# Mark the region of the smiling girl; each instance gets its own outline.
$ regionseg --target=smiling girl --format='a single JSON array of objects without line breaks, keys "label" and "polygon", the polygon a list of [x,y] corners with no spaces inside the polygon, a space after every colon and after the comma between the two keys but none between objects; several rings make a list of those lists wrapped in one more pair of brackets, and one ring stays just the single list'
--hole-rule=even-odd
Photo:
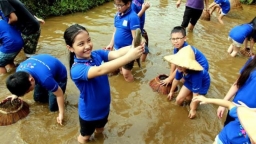
[{"label": "smiling girl", "polygon": [[83,143],[89,141],[90,137],[94,132],[99,133],[103,132],[105,124],[107,123],[110,109],[110,103],[111,99],[110,94],[110,88],[107,74],[110,72],[115,70],[129,62],[140,57],[144,51],[144,46],[138,46],[137,48],[131,49],[130,47],[126,47],[119,50],[113,51],[102,50],[102,49],[93,51],[93,44],[90,37],[88,32],[85,27],[75,24],[66,29],[64,36],[67,48],[70,52],[70,57],[69,61],[70,67],[70,75],[80,92],[79,102],[78,107],[79,112],[80,130],[80,134],[78,137],[78,142]]}]

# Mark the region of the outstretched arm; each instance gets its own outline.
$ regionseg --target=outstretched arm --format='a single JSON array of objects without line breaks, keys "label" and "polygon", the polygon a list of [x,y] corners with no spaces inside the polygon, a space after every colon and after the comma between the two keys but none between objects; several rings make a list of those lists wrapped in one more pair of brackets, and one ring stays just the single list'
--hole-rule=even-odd
[{"label": "outstretched arm", "polygon": [[62,122],[64,118],[64,94],[61,88],[59,86],[57,90],[58,91],[56,91],[52,93],[56,96],[59,112],[59,116],[57,117],[57,121],[61,126],[62,124]]},{"label": "outstretched arm", "polygon": [[193,101],[196,102],[200,102],[200,104],[213,104],[225,107],[229,109],[229,110],[233,108],[235,105],[235,104],[227,100],[220,99],[208,98],[207,98],[203,96],[197,96],[193,98]]},{"label": "outstretched arm", "polygon": [[150,6],[150,3],[148,2],[146,2],[142,4],[142,8],[138,14],[137,14],[140,18]]},{"label": "outstretched arm", "polygon": [[42,19],[35,16],[34,16],[40,23],[45,24],[45,21]]}]

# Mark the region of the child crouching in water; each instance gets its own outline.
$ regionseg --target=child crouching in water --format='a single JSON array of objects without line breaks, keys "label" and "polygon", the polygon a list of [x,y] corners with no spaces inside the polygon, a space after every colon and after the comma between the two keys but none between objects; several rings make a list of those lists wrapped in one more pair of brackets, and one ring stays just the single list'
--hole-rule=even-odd
[{"label": "child crouching in water", "polygon": [[115,51],[99,50],[92,51],[93,49],[93,44],[90,37],[88,32],[85,27],[75,24],[66,29],[64,36],[67,48],[70,52],[70,58],[69,62],[70,66],[70,72],[71,78],[79,89],[80,93],[78,108],[80,125],[80,134],[77,139],[79,143],[85,143],[89,141],[90,137],[93,133],[102,133],[107,122],[110,109],[110,104],[111,100],[110,93],[110,88],[107,74],[132,61],[138,58],[143,54],[144,50],[144,45],[136,48],[125,47]]},{"label": "child crouching in water", "polygon": [[[172,82],[172,86],[167,98],[170,100],[173,98],[175,89],[181,79],[185,80],[184,84],[181,89],[176,99],[176,104],[181,105],[182,105],[185,100],[188,99],[190,100],[198,95],[206,95],[209,89],[210,85],[210,77],[208,71],[206,70],[196,61],[194,52],[193,51],[191,46],[186,46],[180,50],[176,54],[164,57],[167,61],[177,66],[177,70],[175,74],[175,78]],[[188,117],[192,119],[192,118],[196,117],[196,110],[198,106],[198,102],[191,102],[190,105],[190,109]]]},{"label": "child crouching in water", "polygon": [[[198,96],[193,99],[194,102],[200,102],[200,104],[213,104],[225,107],[229,109],[230,110],[229,115],[234,118],[235,118],[235,120],[227,124],[216,137],[215,140],[214,144],[227,144],[231,143],[242,144],[249,144],[253,143],[253,138],[251,142],[250,137],[252,138],[253,137],[255,142],[255,129],[254,132],[250,134],[254,134],[254,136],[252,135],[248,136],[247,131],[247,129],[251,132],[251,128],[248,129],[247,125],[245,130],[244,128],[244,124],[242,126],[240,121],[242,118],[243,120],[242,124],[243,122],[248,124],[248,119],[246,120],[245,121],[243,117],[249,117],[245,115],[246,114],[248,110],[243,110],[242,108],[240,113],[239,110],[240,108],[233,103],[229,101],[220,99],[206,98],[203,96]],[[256,115],[255,111],[253,114]],[[253,112],[249,112],[250,114]],[[252,111],[252,110],[253,109],[249,110]]]},{"label": "child crouching in water", "polygon": [[245,46],[247,46],[247,43],[248,39],[251,41],[250,46],[250,55],[252,55],[253,48],[254,42],[255,44],[254,38],[256,38],[256,17],[254,17],[254,18],[251,22],[236,26],[233,28],[231,30],[229,34],[229,40],[232,40],[232,44],[229,47],[227,51],[232,57],[235,57],[239,51],[244,41],[246,42]]}]

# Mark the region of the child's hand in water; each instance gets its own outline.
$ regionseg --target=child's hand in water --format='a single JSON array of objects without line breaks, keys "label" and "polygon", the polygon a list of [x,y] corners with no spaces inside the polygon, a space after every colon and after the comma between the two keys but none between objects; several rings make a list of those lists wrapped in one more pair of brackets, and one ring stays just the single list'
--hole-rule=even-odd
[{"label": "child's hand in water", "polygon": [[203,96],[196,96],[191,100],[194,102],[200,102],[200,104],[207,104],[207,98],[206,98]]}]

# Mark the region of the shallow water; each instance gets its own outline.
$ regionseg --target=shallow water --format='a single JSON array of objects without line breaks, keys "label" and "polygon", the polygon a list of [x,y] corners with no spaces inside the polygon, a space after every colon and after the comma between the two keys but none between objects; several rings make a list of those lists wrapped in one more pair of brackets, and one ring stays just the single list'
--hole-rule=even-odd
[{"label": "shallow water", "polygon": [[[109,78],[111,86],[112,98],[111,109],[109,117],[109,121],[105,128],[103,135],[95,136],[91,143],[100,144],[171,144],[210,144],[221,129],[223,121],[218,119],[216,116],[217,107],[212,105],[201,105],[198,110],[198,118],[191,120],[187,118],[188,112],[187,107],[176,106],[173,101],[167,101],[165,96],[152,91],[148,84],[150,80],[161,74],[169,74],[169,64],[163,60],[164,56],[172,53],[173,48],[169,40],[171,29],[175,26],[180,25],[185,7],[185,1],[178,10],[176,7],[176,1],[170,0],[147,0],[152,4],[147,13],[145,28],[148,32],[149,40],[150,53],[146,62],[142,64],[142,69],[135,65],[133,71],[135,78],[135,82],[131,83],[124,82],[122,75],[114,76]],[[211,18],[211,22],[199,20],[193,32],[188,33],[188,42],[204,53],[208,59],[210,65],[211,85],[207,97],[222,98],[226,94],[232,83],[236,80],[239,70],[248,58],[242,57],[231,58],[226,52],[226,50],[230,44],[227,40],[228,33],[231,28],[236,25],[249,22],[253,18],[256,11],[256,6],[251,6],[243,5],[244,10],[240,11],[231,11],[224,19],[224,25],[219,24],[214,14]],[[30,114],[24,119],[10,126],[0,127],[0,135],[1,143],[6,144],[73,144],[77,143],[76,138],[79,134],[79,125],[77,109],[77,103],[79,92],[71,80],[69,80],[66,93],[68,102],[66,109],[64,126],[59,126],[56,122],[57,113],[53,113],[49,112],[47,104],[41,104],[33,102],[32,93],[27,94],[23,99],[30,105]],[[113,18],[116,11],[112,2],[110,2],[84,13],[78,13],[46,19],[46,23],[41,27],[42,31],[37,53],[48,53],[57,57],[68,67],[67,52],[63,38],[63,31],[70,25],[77,23],[87,27],[90,33],[94,45],[94,49],[99,49],[108,45],[112,35],[113,29]],[[3,76],[0,81],[1,94],[0,99],[3,99],[10,94],[5,87],[5,80],[7,76]],[[19,62],[25,59],[22,51],[15,61]]]}]

